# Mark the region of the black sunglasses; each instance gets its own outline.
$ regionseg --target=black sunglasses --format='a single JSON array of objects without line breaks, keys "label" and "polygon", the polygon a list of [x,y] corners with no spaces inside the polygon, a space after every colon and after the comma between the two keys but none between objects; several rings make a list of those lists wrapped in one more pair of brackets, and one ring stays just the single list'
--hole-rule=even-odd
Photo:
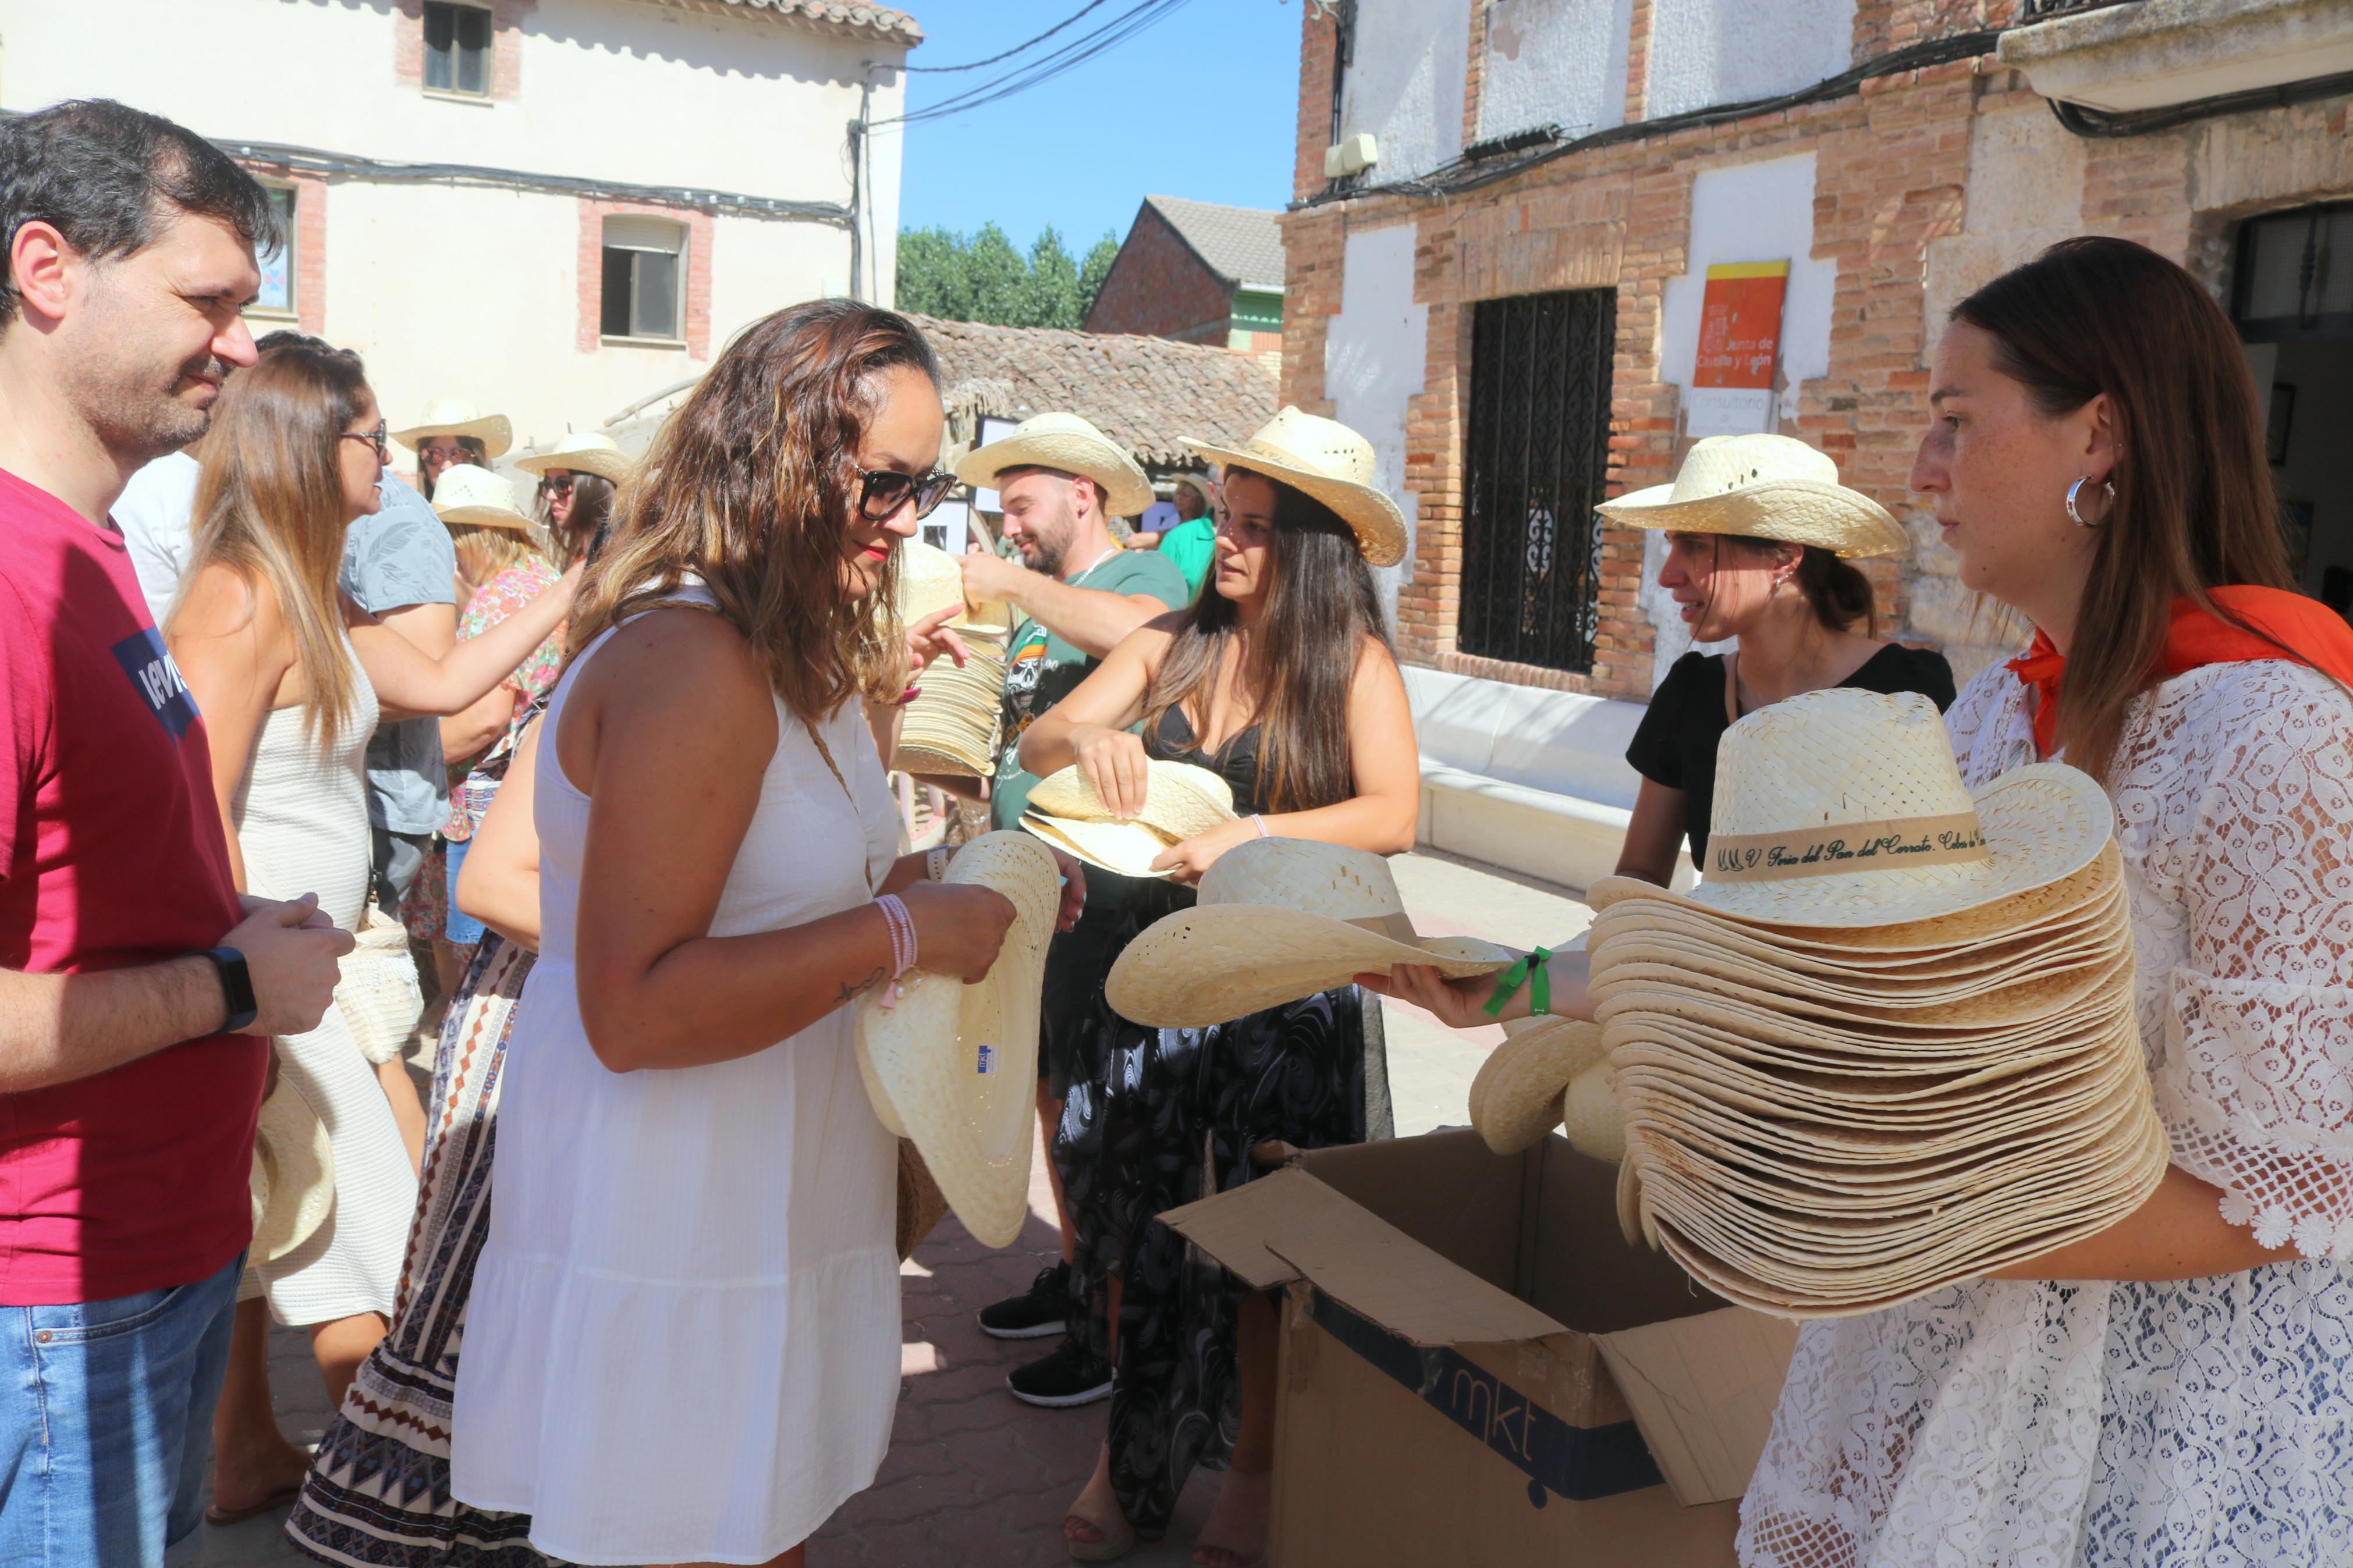
[{"label": "black sunglasses", "polygon": [[343,432],[340,439],[365,441],[374,447],[380,462],[389,462],[388,431],[387,423],[381,420],[379,424],[372,432]]},{"label": "black sunglasses", "polygon": [[937,470],[919,477],[891,470],[860,470],[859,509],[862,517],[869,521],[883,521],[894,515],[913,497],[918,520],[933,511],[957,481],[955,474]]}]

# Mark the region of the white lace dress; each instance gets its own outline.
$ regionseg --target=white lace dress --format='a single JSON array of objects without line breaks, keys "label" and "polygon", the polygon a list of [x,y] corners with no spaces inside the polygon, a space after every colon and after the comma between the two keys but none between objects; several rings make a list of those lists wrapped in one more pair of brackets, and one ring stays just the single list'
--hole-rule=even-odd
[{"label": "white lace dress", "polygon": [[[1974,1282],[1867,1317],[1809,1323],[1802,1331],[1768,1444],[1743,1505],[1739,1560],[1749,1568],[1891,1568],[2168,1564],[2297,1568],[2353,1562],[2353,706],[2326,677],[2282,661],[2210,665],[2167,682],[2136,706],[2111,785],[2134,921],[2141,1035],[2176,1165],[2222,1190],[2222,1215],[2273,1247],[2293,1242],[2304,1258],[2235,1274],[2157,1284]],[[1963,776],[1974,786],[2034,758],[2023,688],[1999,664],[1968,686],[1947,716]]]}]

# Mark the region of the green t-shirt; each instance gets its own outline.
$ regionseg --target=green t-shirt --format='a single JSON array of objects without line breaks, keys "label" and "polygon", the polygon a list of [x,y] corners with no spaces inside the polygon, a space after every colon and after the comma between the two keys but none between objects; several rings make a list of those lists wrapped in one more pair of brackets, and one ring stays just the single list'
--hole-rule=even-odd
[{"label": "green t-shirt", "polygon": [[1189,600],[1199,595],[1211,569],[1214,558],[1215,523],[1206,516],[1187,521],[1161,534],[1158,552],[1174,562],[1182,573]]},{"label": "green t-shirt", "polygon": [[[1018,754],[1018,740],[1030,722],[1067,696],[1099,662],[1027,617],[1015,629],[1008,647],[1007,680],[1003,700],[1003,747],[992,792],[991,827],[1005,830],[1017,826],[1038,777],[1021,769]],[[1151,595],[1175,610],[1188,602],[1182,574],[1176,563],[1156,551],[1119,550],[1072,580],[1071,586],[1130,595]]]}]

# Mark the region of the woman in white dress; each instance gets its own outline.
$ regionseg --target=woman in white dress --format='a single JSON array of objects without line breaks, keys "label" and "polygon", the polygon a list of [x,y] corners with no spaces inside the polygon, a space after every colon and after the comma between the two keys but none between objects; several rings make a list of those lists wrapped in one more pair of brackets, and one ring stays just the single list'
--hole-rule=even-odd
[{"label": "woman in white dress", "polygon": [[541,951],[511,1033],[490,1233],[474,1279],[454,1402],[451,1490],[470,1507],[532,1515],[532,1546],[568,1563],[800,1563],[805,1538],[873,1476],[888,1446],[898,1384],[900,1315],[894,1237],[895,1144],[871,1108],[853,1056],[849,1002],[909,964],[972,980],[987,973],[1013,911],[994,891],[927,881],[925,856],[897,858],[894,805],[858,699],[897,700],[908,677],[887,609],[896,547],[951,482],[936,469],[943,424],[934,354],[906,319],[847,300],[779,311],[739,336],[660,432],[575,609],[572,658],[541,726],[535,815],[541,845]]},{"label": "woman in white dress", "polygon": [[[494,686],[560,622],[568,595],[553,594],[438,664],[359,609],[335,586],[344,532],[353,519],[375,510],[383,454],[382,421],[358,358],[314,342],[273,348],[224,388],[195,499],[191,571],[168,622],[170,647],[208,722],[215,783],[240,890],[290,900],[310,895],[337,926],[355,931],[364,910],[370,868],[364,752],[383,705],[417,714],[457,711]],[[330,1399],[337,1404],[391,1313],[417,1182],[384,1086],[335,1007],[311,1033],[277,1041],[279,1071],[316,1108],[329,1131],[335,1159],[336,1203],[322,1227],[290,1255],[249,1267],[241,1294],[230,1377],[216,1416],[214,1519],[233,1520],[290,1500],[309,1465],[276,1427],[267,1379],[265,1299],[279,1321],[307,1327]]]}]

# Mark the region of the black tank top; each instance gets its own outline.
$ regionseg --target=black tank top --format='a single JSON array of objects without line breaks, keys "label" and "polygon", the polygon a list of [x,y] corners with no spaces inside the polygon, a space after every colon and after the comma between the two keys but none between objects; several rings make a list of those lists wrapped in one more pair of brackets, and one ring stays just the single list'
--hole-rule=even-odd
[{"label": "black tank top", "polygon": [[1198,766],[1219,775],[1231,789],[1236,815],[1244,818],[1269,809],[1260,795],[1260,753],[1261,726],[1254,722],[1232,735],[1217,753],[1207,752],[1199,744],[1181,703],[1173,703],[1163,712],[1160,721],[1145,736],[1145,752],[1154,759]]}]

